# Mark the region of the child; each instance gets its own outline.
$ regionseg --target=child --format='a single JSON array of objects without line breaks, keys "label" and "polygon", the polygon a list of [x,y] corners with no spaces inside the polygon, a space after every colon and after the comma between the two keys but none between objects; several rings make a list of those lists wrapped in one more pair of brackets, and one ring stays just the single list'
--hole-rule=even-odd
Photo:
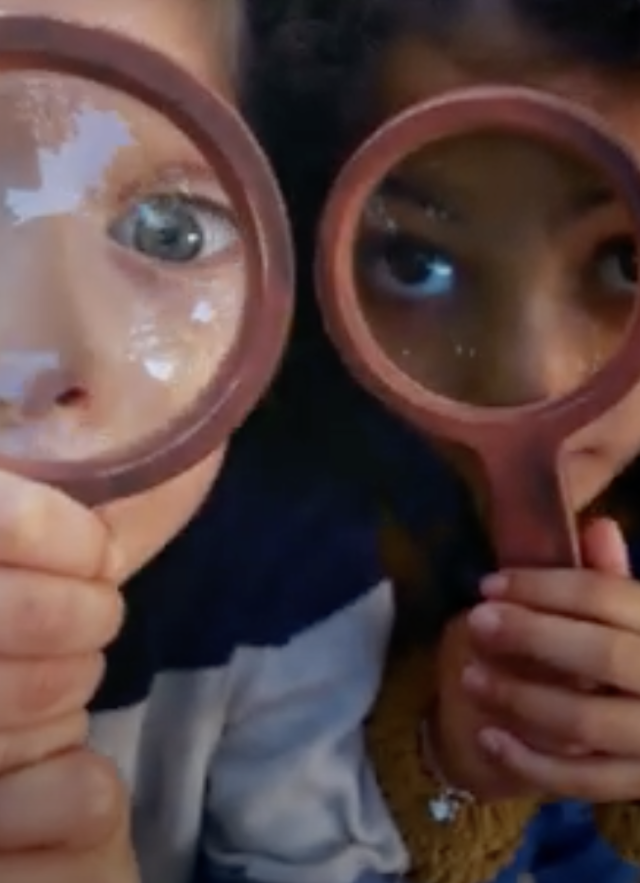
[{"label": "child", "polygon": [[[183,883],[224,878],[297,883],[353,883],[365,874],[374,881],[397,866],[401,849],[364,758],[361,722],[375,697],[391,618],[391,593],[380,568],[367,498],[335,479],[311,454],[303,456],[273,406],[236,437],[223,471],[226,450],[217,450],[191,471],[147,493],[91,512],[54,491],[3,473],[0,477],[0,878],[8,883]],[[126,32],[168,55],[212,87],[237,100],[243,87],[238,74],[250,48],[237,23],[243,8],[233,0],[0,0],[0,12],[43,13]],[[108,645],[105,671],[101,652]]]},{"label": "child", "polygon": [[[471,615],[453,616],[430,661],[424,631],[412,627],[427,601],[404,594],[398,597],[398,628],[403,640],[392,657],[383,692],[370,727],[370,741],[380,781],[410,852],[416,879],[457,883],[488,880],[511,861],[543,796],[575,798],[594,803],[597,826],[623,854],[640,859],[634,801],[640,797],[639,704],[640,681],[633,653],[638,649],[636,583],[630,578],[626,552],[617,528],[607,520],[585,524],[583,531],[584,558],[591,569],[567,573],[529,572],[483,583],[483,602]],[[490,2],[419,0],[361,0],[327,11],[312,0],[293,2],[276,41],[279,69],[296,65],[296,77],[281,85],[281,113],[295,128],[300,158],[293,182],[313,178],[310,218],[337,168],[370,130],[410,105],[455,88],[497,82],[528,86],[560,95],[600,113],[610,128],[639,156],[636,67],[640,58],[640,7],[634,3],[592,4],[579,0],[502,0]],[[503,879],[528,869],[545,881],[572,875],[581,880],[633,880],[638,872],[617,861],[599,840],[583,807],[566,804],[546,807],[533,823],[517,861]],[[566,462],[570,496],[576,512],[621,514],[615,498],[599,498],[619,473],[627,501],[633,501],[637,479],[626,467],[640,449],[637,389],[618,409],[593,425],[580,439],[581,449]],[[476,604],[481,575],[492,568],[485,540],[463,499],[461,518],[470,525],[470,534],[454,529],[452,542],[438,542],[442,567],[434,567],[435,549],[419,550],[416,568],[423,578],[427,562],[431,567],[430,591],[446,592],[449,618],[462,606]],[[638,283],[634,249],[628,229],[597,243],[626,292]],[[429,775],[415,746],[430,690],[433,699]],[[419,459],[414,453],[404,457],[403,470],[416,487],[432,488],[419,478]],[[478,802],[448,800],[441,779],[477,795]],[[431,810],[452,811],[453,822],[442,825],[432,817]],[[382,277],[403,286],[390,260]],[[433,523],[441,499],[430,496],[431,511],[422,514]],[[634,559],[634,524],[623,520]],[[312,176],[307,165],[306,136],[312,146]],[[581,691],[572,685],[586,681],[599,689]],[[430,262],[418,249],[414,266]],[[398,565],[398,543],[391,547]]]}]

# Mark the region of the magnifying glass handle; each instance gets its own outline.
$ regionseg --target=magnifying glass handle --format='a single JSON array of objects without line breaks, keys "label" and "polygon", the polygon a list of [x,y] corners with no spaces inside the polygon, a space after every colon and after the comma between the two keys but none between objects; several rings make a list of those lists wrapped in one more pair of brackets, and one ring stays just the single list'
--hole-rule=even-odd
[{"label": "magnifying glass handle", "polygon": [[510,465],[503,460],[493,471],[493,479],[490,483],[492,494],[492,532],[498,564],[502,569],[523,568],[566,569],[580,566],[581,558],[575,518],[567,502],[559,469],[550,465],[545,468],[531,462],[516,462]]}]

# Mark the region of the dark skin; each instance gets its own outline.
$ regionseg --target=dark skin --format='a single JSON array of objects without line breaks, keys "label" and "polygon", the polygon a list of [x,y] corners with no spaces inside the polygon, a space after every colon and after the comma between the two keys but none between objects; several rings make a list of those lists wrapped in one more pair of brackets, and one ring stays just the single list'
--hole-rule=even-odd
[{"label": "dark skin", "polygon": [[633,234],[624,206],[609,189],[601,175],[548,146],[505,135],[476,135],[462,141],[424,148],[416,157],[399,167],[380,187],[365,218],[361,235],[363,306],[378,339],[391,358],[419,383],[451,398],[481,406],[521,405],[572,392],[616,351],[634,306]]},{"label": "dark skin", "polygon": [[[448,626],[440,646],[443,706],[438,724],[442,765],[452,781],[487,798],[540,794],[601,802],[640,798],[640,605],[637,583],[631,579],[623,538],[614,522],[599,520],[586,527],[582,539],[585,568],[572,571],[525,570],[495,575],[482,585],[483,603]],[[410,105],[455,88],[497,82],[534,87],[571,100],[598,112],[616,135],[640,158],[640,86],[632,81],[621,82],[576,65],[567,68],[547,54],[542,43],[519,24],[505,2],[483,3],[483,14],[460,14],[446,44],[433,45],[420,35],[401,36],[387,49],[378,65],[376,123],[381,123]],[[423,359],[417,340],[423,341],[425,329],[413,316],[410,369],[476,401],[499,403],[546,398],[571,389],[585,378],[584,358],[550,361],[556,348],[542,347],[560,314],[573,330],[568,339],[584,354],[588,349],[575,312],[589,308],[606,354],[619,338],[631,304],[610,306],[611,281],[635,284],[633,254],[610,247],[604,266],[623,272],[603,277],[602,247],[629,236],[628,224],[619,205],[605,198],[577,214],[570,227],[554,227],[555,237],[528,258],[529,279],[551,262],[552,271],[570,259],[573,275],[591,281],[598,297],[579,300],[569,299],[567,285],[546,285],[548,311],[540,326],[544,331],[531,346],[508,347],[499,320],[506,301],[498,299],[490,355],[500,354],[502,372],[508,366],[510,385],[494,370],[472,387]],[[564,459],[570,499],[576,512],[588,507],[637,454],[640,447],[640,385],[617,407],[570,441]],[[547,206],[560,197],[568,205],[595,183],[547,158],[527,179],[537,181],[529,205]],[[393,335],[407,330],[397,299],[379,297],[393,276],[373,272],[382,250],[364,265],[373,321],[392,349],[399,346]],[[392,204],[396,225],[431,242],[435,232],[408,199],[397,200]],[[466,164],[465,168],[475,189],[466,205],[482,215],[483,228],[499,214],[499,201]],[[402,170],[403,190],[418,193],[425,179],[425,163],[419,158]],[[502,162],[500,191],[526,193],[525,175],[515,173],[511,185]],[[477,235],[453,242],[454,249],[478,245]],[[531,307],[531,296],[518,298],[515,310]],[[490,159],[476,151],[479,171]],[[441,265],[440,282],[452,279]],[[526,315],[518,312],[505,329]],[[482,254],[491,254],[491,242]]]}]

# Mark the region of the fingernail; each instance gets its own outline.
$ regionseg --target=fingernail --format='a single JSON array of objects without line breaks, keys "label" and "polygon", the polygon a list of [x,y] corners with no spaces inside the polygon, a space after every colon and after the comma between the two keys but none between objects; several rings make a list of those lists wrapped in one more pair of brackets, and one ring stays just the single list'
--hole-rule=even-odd
[{"label": "fingernail", "polygon": [[508,579],[506,575],[501,573],[497,573],[484,578],[481,583],[481,592],[485,598],[497,598],[505,595],[508,588]]},{"label": "fingernail", "polygon": [[496,635],[500,629],[501,623],[501,618],[499,612],[491,605],[484,604],[477,607],[469,614],[468,621],[469,625],[473,632],[480,636],[489,637]]},{"label": "fingernail", "polygon": [[482,749],[492,756],[497,757],[501,756],[504,750],[505,742],[503,735],[500,731],[487,729],[480,731],[478,738],[479,743]]},{"label": "fingernail", "polygon": [[486,693],[489,686],[489,678],[485,669],[477,663],[472,663],[465,668],[462,675],[462,683],[465,688],[475,693]]}]

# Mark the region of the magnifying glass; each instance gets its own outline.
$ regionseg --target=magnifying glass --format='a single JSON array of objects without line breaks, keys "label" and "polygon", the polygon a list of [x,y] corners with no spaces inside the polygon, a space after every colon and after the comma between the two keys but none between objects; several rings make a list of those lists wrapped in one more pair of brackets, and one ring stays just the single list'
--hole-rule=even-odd
[{"label": "magnifying glass", "polygon": [[569,439],[621,400],[640,379],[640,318],[636,259],[640,227],[640,173],[632,158],[595,117],[564,101],[527,90],[489,87],[452,93],[407,111],[377,131],[344,168],[328,201],[320,233],[317,272],[318,291],[328,330],[352,373],[370,392],[428,437],[470,451],[480,470],[488,498],[495,553],[501,566],[569,567],[580,562],[575,522],[565,491],[560,457]]},{"label": "magnifying glass", "polygon": [[293,303],[292,255],[284,207],[264,157],[240,118],[225,102],[158,53],[114,34],[39,17],[2,17],[0,25],[0,467],[58,486],[90,505],[133,494],[188,470],[227,439],[253,408],[274,376],[288,335]]}]

